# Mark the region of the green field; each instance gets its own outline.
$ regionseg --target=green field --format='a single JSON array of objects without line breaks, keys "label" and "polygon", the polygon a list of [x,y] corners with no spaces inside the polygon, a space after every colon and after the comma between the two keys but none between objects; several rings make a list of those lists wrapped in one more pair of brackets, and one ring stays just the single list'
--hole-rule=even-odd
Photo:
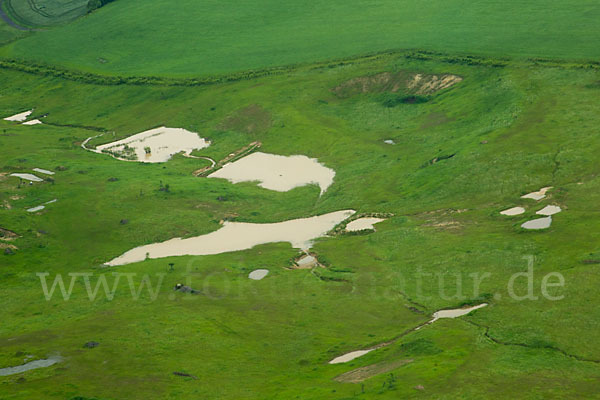
[{"label": "green field", "polygon": [[[600,111],[600,5],[593,1],[346,1],[274,2],[118,0],[80,18],[83,1],[4,0],[9,20],[33,31],[18,30],[0,21],[0,399],[112,400],[181,399],[357,399],[600,399],[600,223]],[[280,193],[257,185],[196,176],[192,173],[210,165],[209,160],[176,155],[167,162],[154,164],[122,161],[86,149],[160,126],[188,129],[211,141],[211,146],[191,154],[220,161],[255,141],[266,154],[309,156],[336,172],[334,183],[322,194],[315,183]],[[311,249],[325,268],[292,269],[299,250],[284,241],[216,255],[167,257],[108,268],[102,264],[137,246],[206,234],[221,229],[222,222],[274,223],[347,209],[389,216],[373,230],[332,235],[317,240]],[[531,231],[520,226],[548,204],[562,207],[547,230]],[[45,298],[42,281],[61,276],[68,288],[72,272],[78,275],[66,300],[57,287],[52,298]],[[484,303],[488,305],[460,318],[430,321],[436,311]],[[62,361],[49,367],[3,376],[5,368],[58,356]],[[9,175],[32,172],[35,167],[56,172],[33,184]],[[27,110],[44,123],[30,126],[2,119]],[[328,364],[339,355],[387,344],[347,363]],[[249,280],[248,273],[261,267],[271,271],[263,281]],[[552,187],[540,201],[520,197],[544,187]],[[172,290],[177,283],[189,284],[199,293],[187,294]],[[525,213],[506,217],[499,212],[519,205]],[[104,278],[115,293],[110,299],[98,284]],[[100,291],[91,299],[83,275]],[[548,287],[548,276],[563,277],[563,284]],[[44,203],[45,210],[27,212]]]},{"label": "green field", "polygon": [[[255,399],[488,398],[597,398],[600,372],[598,293],[598,265],[582,263],[599,257],[600,191],[597,130],[600,75],[599,71],[525,65],[490,67],[411,60],[393,55],[330,68],[303,68],[285,75],[196,88],[157,86],[96,86],[5,71],[1,75],[0,115],[9,115],[35,106],[34,117],[48,114],[43,125],[28,127],[1,121],[2,173],[65,166],[52,178],[56,181],[17,188],[19,180],[4,175],[0,182],[0,226],[18,233],[16,255],[2,256],[1,283],[0,366],[20,364],[25,354],[41,358],[58,351],[66,360],[53,367],[0,378],[0,397],[9,399],[54,398],[144,399],[151,398]],[[336,170],[335,184],[320,198],[314,185],[279,194],[250,183],[233,185],[224,181],[192,177],[191,172],[207,162],[177,157],[168,163],[149,165],[124,162],[82,150],[79,143],[98,132],[52,124],[99,127],[123,137],[157,125],[184,127],[211,139],[215,145],[197,153],[218,158],[252,141],[262,141],[261,151],[278,154],[305,154]],[[177,257],[148,261],[107,270],[98,265],[140,244],[214,231],[223,218],[252,222],[273,222],[343,209],[395,213],[372,234],[321,239],[313,249],[331,265],[319,278],[307,270],[285,270],[296,251],[286,243],[265,245],[246,251],[206,257]],[[386,93],[336,95],[330,90],[347,80],[388,71],[457,74],[464,80],[421,104],[385,105]],[[135,283],[147,272],[155,285],[161,272],[166,275],[155,302],[145,290],[136,302],[123,282],[113,300],[88,300],[82,280],[77,281],[70,301],[44,299],[36,272],[65,273],[93,272],[92,283],[113,271],[136,273]],[[427,320],[434,310],[487,300],[491,305],[461,319],[440,321],[348,364],[328,365],[327,361],[340,354],[386,341]],[[266,131],[247,133],[240,127],[222,131],[223,121],[253,103],[267,110],[273,123]],[[535,255],[535,301],[516,301],[506,297],[506,283],[513,273],[526,270],[526,255]],[[356,384],[335,382],[332,378],[358,367],[405,360],[409,363]],[[545,204],[558,204],[564,209],[546,232],[526,232],[518,226]],[[566,297],[561,301],[548,301],[539,294],[541,277],[554,270],[564,274],[566,285],[551,292]],[[420,270],[447,276],[441,285],[447,296],[455,293],[454,273],[465,278],[464,300],[442,298],[438,279],[426,279],[418,289],[416,277]],[[172,292],[171,286],[188,278],[202,294],[190,297]],[[518,196],[544,186],[554,186],[548,198],[537,203]],[[476,299],[468,274],[490,272]],[[247,272],[260,267],[272,270],[264,281],[248,281]],[[501,217],[499,211],[519,204],[528,208],[523,216]],[[39,215],[24,210],[55,198],[59,199]],[[432,164],[428,161],[449,153],[456,156]],[[99,341],[97,349],[83,349],[84,342]],[[161,181],[170,185],[170,193],[159,191]],[[519,282],[517,291],[526,292],[526,281]],[[173,372],[184,372],[199,379],[177,376]],[[382,143],[391,137],[396,146]]]},{"label": "green field", "polygon": [[546,57],[568,59],[598,59],[600,55],[600,5],[595,0],[561,1],[474,0],[431,0],[425,4],[419,0],[382,0],[377,2],[362,0],[261,1],[179,0],[176,6],[169,0],[136,1],[132,0],[119,0],[67,26],[39,33],[0,52],[5,57],[38,61],[107,74],[138,75],[196,76],[339,58],[392,49],[422,49],[456,53],[468,53],[514,57]]}]

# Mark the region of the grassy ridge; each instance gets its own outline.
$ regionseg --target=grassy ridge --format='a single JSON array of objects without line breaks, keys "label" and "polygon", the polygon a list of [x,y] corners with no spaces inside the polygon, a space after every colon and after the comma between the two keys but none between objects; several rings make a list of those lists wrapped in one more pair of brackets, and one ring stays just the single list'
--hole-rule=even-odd
[{"label": "grassy ridge", "polygon": [[[0,204],[9,203],[12,208],[0,208],[0,226],[20,233],[15,256],[0,255],[2,322],[0,329],[0,366],[20,364],[24,353],[42,357],[58,350],[67,359],[62,365],[0,380],[0,397],[13,399],[91,397],[107,399],[183,398],[232,399],[279,398],[486,398],[593,398],[598,392],[599,363],[579,361],[564,354],[599,361],[598,266],[580,262],[598,256],[600,216],[593,205],[600,201],[597,129],[600,73],[593,69],[536,68],[507,62],[502,69],[388,55],[362,63],[298,68],[281,75],[203,86],[96,85],[5,70],[0,76],[0,117],[35,107],[34,116],[46,115],[45,125],[28,127],[0,121],[0,173],[66,166],[51,182],[18,188],[16,178],[0,177]],[[145,292],[140,301],[132,301],[124,283],[114,301],[86,299],[82,281],[76,284],[72,300],[45,302],[35,273],[106,272],[97,265],[137,245],[214,231],[223,218],[254,222],[274,222],[347,208],[363,212],[392,212],[396,216],[377,226],[376,234],[327,238],[318,242],[314,250],[331,265],[322,282],[308,271],[285,270],[296,251],[286,243],[265,245],[246,251],[207,257],[175,257],[118,267],[119,272],[166,273],[163,287],[154,303]],[[120,138],[159,125],[187,128],[209,138],[215,145],[197,153],[218,159],[254,140],[262,141],[264,152],[309,155],[337,171],[334,183],[321,198],[315,185],[280,194],[248,183],[233,185],[222,180],[193,178],[191,172],[205,165],[205,161],[177,157],[162,166],[125,163],[80,149],[79,142],[98,132],[52,124],[99,127],[113,133],[94,143]],[[346,80],[387,71],[458,74],[464,80],[451,89],[432,95],[427,103],[387,106],[385,93],[364,93],[341,99],[330,90]],[[492,274],[480,287],[490,306],[460,320],[443,321],[406,336],[393,345],[345,365],[330,366],[326,362],[337,355],[384,341],[422,322],[436,309],[459,306],[463,300],[442,298],[438,278],[417,283],[418,270],[449,275],[440,285],[447,296],[455,293],[454,273],[464,277],[464,295],[471,301],[472,272]],[[522,255],[536,256],[535,294],[545,273],[558,270],[565,275],[564,301],[511,301],[505,294],[508,277],[527,268]],[[272,118],[269,130],[250,133],[222,129],[223,123],[253,103],[261,106]],[[356,367],[411,358],[412,363],[366,381],[364,386],[334,382],[332,378]],[[546,204],[559,204],[564,209],[547,232],[523,232],[518,226]],[[204,293],[193,300],[173,295],[169,287],[188,278]],[[523,193],[551,185],[550,198],[539,203],[518,198]],[[263,282],[248,281],[247,272],[264,266],[272,272]],[[499,216],[498,211],[518,205],[527,207],[526,215],[510,218]],[[26,208],[57,198],[40,216],[25,212]],[[88,339],[102,343],[91,351],[81,348]],[[159,191],[160,180],[171,185],[170,193]],[[200,380],[172,375],[173,371],[187,372]],[[423,315],[408,309],[418,303]],[[167,272],[169,261],[175,263],[175,272]],[[384,145],[383,139],[393,139],[397,145]],[[428,161],[456,154],[433,164]],[[523,280],[516,290],[527,290]]]},{"label": "grassy ridge", "polygon": [[175,8],[168,0],[155,0],[141,4],[134,0],[123,0],[106,6],[89,16],[67,26],[36,34],[3,50],[4,56],[61,65],[69,68],[114,75],[143,75],[196,76],[217,74],[351,56],[368,52],[405,48],[419,48],[438,51],[476,53],[490,56],[545,57],[580,59],[600,59],[600,29],[597,23],[600,13],[600,7],[594,0],[572,1],[515,1],[480,0],[467,2],[459,0],[422,2],[417,0],[385,0],[375,3],[363,0],[343,1],[289,1],[284,3],[270,0],[251,2],[181,0]]}]

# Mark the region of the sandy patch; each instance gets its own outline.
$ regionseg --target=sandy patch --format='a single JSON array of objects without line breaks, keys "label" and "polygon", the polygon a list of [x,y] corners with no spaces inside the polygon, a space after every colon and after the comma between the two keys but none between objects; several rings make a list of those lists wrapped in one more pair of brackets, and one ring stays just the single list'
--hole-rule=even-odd
[{"label": "sandy patch", "polygon": [[334,364],[345,363],[351,361],[368,353],[376,349],[374,348],[371,349],[354,351],[335,358],[333,360],[329,361],[329,364]]},{"label": "sandy patch", "polygon": [[15,239],[19,237],[19,235],[12,231],[0,227],[0,238],[1,240],[10,241]]},{"label": "sandy patch", "polygon": [[552,218],[553,217],[550,216],[546,217],[533,220],[528,221],[522,224],[521,227],[525,229],[534,230],[545,229],[550,227],[552,222]]},{"label": "sandy patch", "polygon": [[368,229],[375,229],[373,225],[380,222],[384,221],[386,219],[378,218],[360,218],[355,220],[354,220],[347,224],[345,229],[348,231],[358,231]]},{"label": "sandy patch", "polygon": [[36,176],[36,175],[25,173],[12,173],[10,176],[18,177],[19,178],[30,181],[35,182],[41,182],[44,180],[43,179]]},{"label": "sandy patch", "polygon": [[513,216],[523,214],[525,211],[526,210],[522,207],[514,207],[500,212],[500,214],[508,216]]},{"label": "sandy patch", "polygon": [[234,162],[226,164],[219,170],[209,175],[208,178],[224,178],[233,183],[252,181],[260,181],[259,186],[268,189],[278,191],[288,191],[296,187],[311,184],[318,184],[322,195],[333,182],[335,171],[322,165],[315,159],[309,158],[303,155],[283,156],[259,152],[255,152]]},{"label": "sandy patch", "polygon": [[293,247],[308,250],[312,245],[313,240],[323,236],[335,226],[355,213],[353,210],[345,210],[317,216],[274,223],[262,224],[234,222],[225,222],[222,228],[211,233],[186,239],[176,238],[163,242],[137,247],[104,264],[110,266],[123,265],[144,260],[148,257],[152,259],[183,255],[209,255],[249,249],[260,244],[279,242],[289,242]]},{"label": "sandy patch", "polygon": [[97,153],[107,153],[117,159],[125,161],[135,161],[153,163],[166,162],[174,155],[178,153],[183,152],[189,155],[193,151],[208,147],[211,143],[198,136],[198,134],[181,128],[173,128],[162,127],[145,131],[121,140],[98,146],[94,149],[88,149]]},{"label": "sandy patch", "polygon": [[546,187],[542,188],[538,191],[532,192],[525,195],[521,196],[521,198],[532,199],[538,201],[546,197],[546,192],[553,188],[551,187]]},{"label": "sandy patch", "polygon": [[51,171],[39,168],[34,168],[33,171],[44,174],[49,175],[54,175],[55,173]]},{"label": "sandy patch", "polygon": [[34,119],[26,122],[21,123],[24,125],[34,125],[43,124],[41,123],[43,122],[38,119]]},{"label": "sandy patch", "polygon": [[16,114],[12,116],[4,118],[4,120],[9,121],[22,122],[24,121],[32,114],[33,110],[29,110],[21,113]]},{"label": "sandy patch", "polygon": [[248,275],[249,279],[256,280],[261,280],[267,276],[269,272],[269,270],[265,269],[258,269],[253,271]]},{"label": "sandy patch", "polygon": [[553,205],[549,205],[536,212],[536,214],[541,215],[550,216],[561,212],[563,210],[558,206]]}]

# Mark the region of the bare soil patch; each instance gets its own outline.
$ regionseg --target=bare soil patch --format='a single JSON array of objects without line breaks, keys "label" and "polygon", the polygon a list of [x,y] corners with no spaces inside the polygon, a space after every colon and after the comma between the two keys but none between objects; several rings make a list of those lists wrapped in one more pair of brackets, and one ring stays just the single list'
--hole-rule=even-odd
[{"label": "bare soil patch", "polygon": [[462,78],[456,75],[447,74],[443,75],[423,74],[402,71],[393,73],[389,72],[385,72],[373,75],[353,78],[339,85],[332,90],[335,94],[342,98],[348,97],[362,93],[379,93],[392,92],[390,93],[404,92],[419,95],[429,95],[450,87],[463,80]]},{"label": "bare soil patch", "polygon": [[358,383],[377,375],[389,372],[404,365],[411,363],[413,359],[406,359],[404,360],[400,360],[384,363],[379,363],[359,368],[349,371],[334,378],[334,381],[350,383]]}]

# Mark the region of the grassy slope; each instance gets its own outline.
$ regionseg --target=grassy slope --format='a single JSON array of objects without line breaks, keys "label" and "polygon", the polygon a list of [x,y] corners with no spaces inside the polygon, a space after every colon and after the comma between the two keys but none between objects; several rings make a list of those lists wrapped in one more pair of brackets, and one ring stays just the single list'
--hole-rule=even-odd
[{"label": "grassy slope", "polygon": [[3,50],[2,55],[63,65],[73,68],[112,74],[189,76],[213,74],[342,57],[389,49],[418,48],[450,52],[464,52],[506,56],[541,56],[563,58],[600,58],[600,28],[597,23],[600,13],[600,7],[595,0],[546,1],[486,0],[431,0],[426,5],[420,0],[384,0],[376,2],[363,0],[257,1],[179,0],[176,7],[168,0],[137,1],[133,0],[120,0],[67,26],[40,33]]},{"label": "grassy slope", "polygon": [[[68,398],[77,395],[107,399],[184,398],[457,398],[556,398],[597,396],[600,365],[568,358],[548,345],[583,358],[598,359],[598,268],[578,263],[598,249],[600,217],[593,205],[600,201],[596,104],[600,99],[598,72],[555,68],[489,68],[407,61],[390,56],[378,61],[329,69],[301,70],[288,75],[199,88],[153,87],[100,87],[4,71],[1,79],[0,116],[36,106],[36,115],[48,113],[47,122],[105,127],[120,137],[160,124],[197,130],[216,144],[202,153],[218,157],[252,140],[262,140],[264,152],[314,156],[337,171],[335,183],[321,199],[315,186],[278,194],[249,184],[232,185],[223,181],[190,177],[203,161],[178,158],[162,166],[125,163],[81,150],[78,143],[95,132],[48,125],[29,127],[0,122],[3,172],[65,166],[70,169],[56,174],[56,182],[17,189],[15,178],[0,178],[0,202],[9,201],[13,209],[0,209],[0,225],[22,234],[16,256],[2,256],[0,366],[19,364],[24,353],[42,357],[57,350],[68,359],[59,366],[18,376],[0,378],[0,398]],[[334,266],[326,274],[349,282],[321,282],[308,272],[282,269],[296,252],[287,244],[273,244],[234,254],[154,260],[117,268],[122,272],[163,273],[172,261],[176,272],[168,273],[157,301],[132,301],[124,284],[114,301],[87,301],[80,282],[70,302],[43,300],[35,271],[105,273],[95,266],[132,247],[177,236],[201,234],[217,229],[219,220],[237,213],[239,221],[271,222],[347,208],[397,213],[372,235],[331,238],[319,242],[315,249]],[[403,293],[424,306],[426,314],[461,301],[441,298],[436,279],[425,281],[420,296],[414,279],[419,268],[429,272],[461,273],[470,288],[469,272],[490,272],[493,277],[482,284],[482,293],[505,295],[486,308],[460,320],[443,321],[407,336],[392,346],[345,365],[329,366],[326,361],[341,353],[381,342],[428,318],[411,312]],[[328,90],[349,78],[393,69],[460,74],[465,81],[424,104],[382,107],[379,95],[361,95],[341,100]],[[564,301],[515,302],[505,298],[507,278],[526,267],[522,255],[536,255],[536,288],[544,272],[562,270],[567,280]],[[273,115],[271,130],[251,135],[217,130],[225,117],[250,104],[259,104]],[[367,380],[364,386],[336,383],[330,378],[362,365],[408,358],[415,362],[394,371],[395,383],[386,375]],[[547,232],[522,232],[518,225],[550,202],[565,208]],[[205,294],[190,300],[173,295],[169,287],[189,277]],[[556,186],[549,199],[537,204],[518,196],[546,185]],[[263,281],[250,283],[245,274],[257,267],[268,267],[273,273]],[[520,204],[529,208],[525,216],[502,218],[497,211]],[[495,339],[526,346],[496,345],[483,336],[484,330],[468,322],[488,326]],[[24,209],[58,197],[41,216],[29,214]],[[438,155],[457,152],[453,158],[423,168],[424,163]],[[88,339],[102,342],[96,350],[81,349]],[[160,180],[172,186],[170,194],[157,191]],[[174,370],[198,376],[199,380],[172,376]],[[454,228],[430,225],[457,222]],[[451,274],[443,287],[452,291]],[[396,147],[381,143],[392,137]],[[468,209],[454,214],[448,209]]]}]

